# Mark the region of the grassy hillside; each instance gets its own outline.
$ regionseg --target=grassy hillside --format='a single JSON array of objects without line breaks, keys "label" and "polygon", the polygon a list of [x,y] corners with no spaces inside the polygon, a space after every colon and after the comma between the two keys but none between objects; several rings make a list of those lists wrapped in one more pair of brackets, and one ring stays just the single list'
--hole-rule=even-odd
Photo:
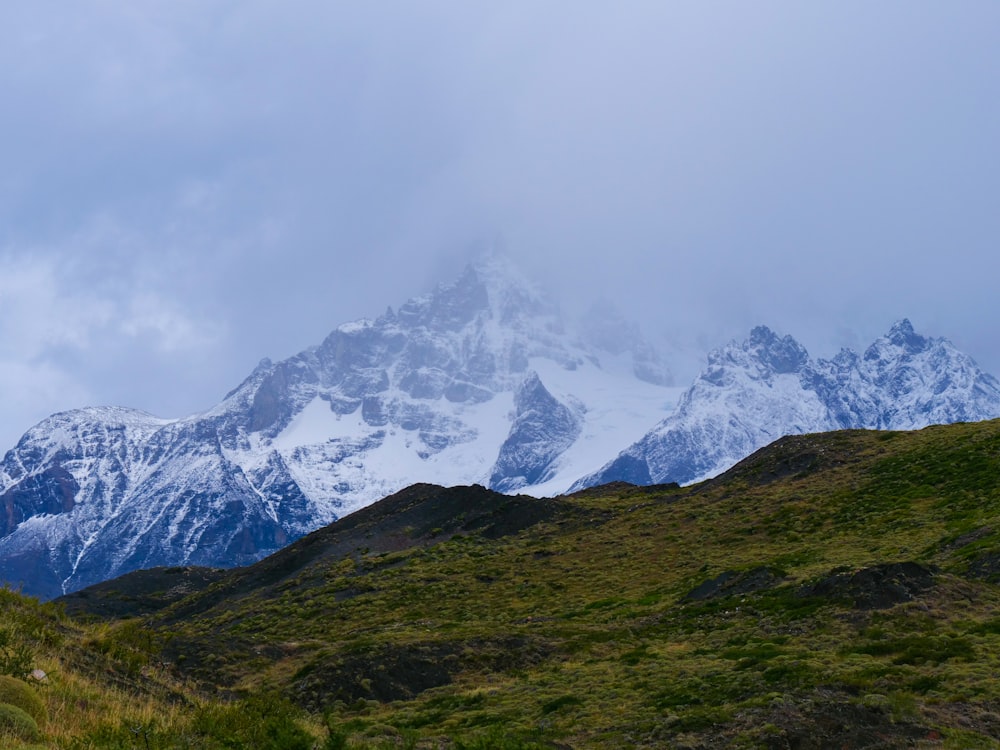
[{"label": "grassy hillside", "polygon": [[554,500],[499,496],[479,488],[414,487],[304,539],[260,564],[224,575],[177,569],[130,576],[70,599],[66,605],[89,625],[7,595],[44,624],[30,646],[54,673],[48,686],[36,686],[54,717],[43,731],[44,747],[309,747],[684,747],[689,748],[998,747],[1000,719],[1000,421],[896,433],[853,431],[782,439],[715,480],[688,488],[609,486]]}]

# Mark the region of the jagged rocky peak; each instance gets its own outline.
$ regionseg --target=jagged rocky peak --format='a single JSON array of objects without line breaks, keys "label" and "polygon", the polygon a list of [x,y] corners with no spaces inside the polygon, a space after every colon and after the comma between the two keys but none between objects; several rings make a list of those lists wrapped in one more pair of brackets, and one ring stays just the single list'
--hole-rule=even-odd
[{"label": "jagged rocky peak", "polygon": [[915,427],[936,423],[979,420],[994,409],[1000,390],[1000,383],[991,375],[982,371],[973,359],[944,338],[922,336],[916,333],[909,321],[904,319],[895,324],[886,336],[880,337],[867,349],[860,364],[868,380],[892,396],[881,410],[882,423],[894,422]]},{"label": "jagged rocky peak", "polygon": [[950,345],[945,339],[933,339],[916,333],[909,319],[902,319],[894,324],[886,335],[876,340],[865,352],[864,359],[869,361],[873,360],[915,356],[935,346],[939,346],[943,344]]},{"label": "jagged rocky peak", "polygon": [[928,339],[916,333],[910,321],[904,318],[893,325],[886,338],[894,345],[902,348],[912,353],[922,351],[928,345]]},{"label": "jagged rocky peak", "polygon": [[709,354],[709,367],[729,366],[748,367],[751,363],[761,377],[796,372],[809,361],[808,351],[790,335],[779,336],[766,326],[760,325],[752,329],[748,338],[741,343],[733,342]]},{"label": "jagged rocky peak", "polygon": [[401,306],[396,316],[399,325],[405,328],[423,327],[434,330],[454,331],[473,321],[476,316],[489,308],[489,293],[473,267],[468,266],[456,281],[448,284],[440,284],[431,294],[411,299]]},{"label": "jagged rocky peak", "polygon": [[780,337],[765,326],[757,326],[752,330],[747,343],[748,348],[760,362],[766,365],[776,374],[797,372],[810,358],[805,348],[790,335]]},{"label": "jagged rocky peak", "polygon": [[360,320],[338,326],[319,346],[279,363],[263,365],[244,382],[248,407],[243,425],[248,431],[275,438],[311,400],[320,395],[336,414],[347,415],[364,406],[364,414],[382,425],[389,414],[399,412],[390,405],[400,392],[411,398],[434,401],[443,398],[453,403],[484,403],[500,391],[513,389],[527,371],[531,356],[548,357],[572,368],[580,358],[569,352],[562,335],[562,324],[557,307],[539,288],[524,278],[507,258],[495,253],[467,266],[454,282],[439,284],[431,293],[408,300],[395,311],[390,308],[376,320]]},{"label": "jagged rocky peak", "polygon": [[487,315],[503,326],[510,327],[529,319],[536,321],[541,318],[559,319],[558,308],[541,290],[538,286],[524,277],[507,257],[495,252],[467,265],[454,282],[440,284],[429,294],[407,300],[395,314],[390,313],[379,319],[379,323],[396,323],[406,329],[425,328],[432,331],[455,332],[475,321],[479,315]]},{"label": "jagged rocky peak", "polygon": [[866,349],[862,358],[866,367],[883,368],[905,362],[935,369],[972,368],[978,369],[971,357],[960,351],[946,338],[924,336],[916,332],[908,319],[902,319],[893,325],[887,334],[878,338]]},{"label": "jagged rocky peak", "polygon": [[748,337],[741,342],[733,341],[709,353],[706,367],[697,378],[696,383],[710,384],[717,387],[730,386],[744,376],[769,382],[774,376],[797,373],[804,368],[809,361],[809,355],[805,348],[789,335],[779,336],[766,326],[761,325],[752,329]]}]

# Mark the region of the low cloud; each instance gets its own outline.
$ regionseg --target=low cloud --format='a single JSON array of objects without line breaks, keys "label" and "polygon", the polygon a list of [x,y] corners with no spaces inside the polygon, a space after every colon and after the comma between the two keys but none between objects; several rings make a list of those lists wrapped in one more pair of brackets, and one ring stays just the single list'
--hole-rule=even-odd
[{"label": "low cloud", "polygon": [[190,360],[204,359],[221,343],[224,328],[213,321],[193,317],[183,305],[146,286],[139,268],[127,276],[117,275],[101,283],[101,269],[55,253],[19,253],[8,250],[0,259],[0,392],[4,393],[5,426],[0,435],[10,446],[28,426],[56,411],[97,403],[114,403],[142,407],[142,395],[153,385],[167,391],[189,380]]}]

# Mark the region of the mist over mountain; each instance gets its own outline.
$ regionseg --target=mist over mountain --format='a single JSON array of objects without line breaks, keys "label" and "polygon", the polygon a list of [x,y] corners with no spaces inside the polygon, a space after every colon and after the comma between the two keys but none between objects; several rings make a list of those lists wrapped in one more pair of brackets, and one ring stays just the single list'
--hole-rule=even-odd
[{"label": "mist over mountain", "polygon": [[90,407],[55,414],[30,429],[0,463],[0,555],[4,579],[42,597],[56,596],[132,570],[167,565],[240,566],[264,557],[299,537],[414,483],[481,485],[503,492],[548,496],[609,481],[686,483],[713,476],[781,435],[854,427],[909,429],[934,423],[979,420],[1000,415],[1000,386],[947,340],[922,337],[904,319],[860,355],[847,349],[830,360],[812,359],[799,342],[759,325],[746,341],[715,350],[702,373],[686,391],[673,385],[670,358],[607,301],[597,300],[579,321],[567,320],[551,296],[523,277],[505,257],[493,253],[470,265],[456,279],[375,318],[340,325],[320,343],[278,363],[265,359],[213,409],[182,419],[162,419],[125,407]]}]

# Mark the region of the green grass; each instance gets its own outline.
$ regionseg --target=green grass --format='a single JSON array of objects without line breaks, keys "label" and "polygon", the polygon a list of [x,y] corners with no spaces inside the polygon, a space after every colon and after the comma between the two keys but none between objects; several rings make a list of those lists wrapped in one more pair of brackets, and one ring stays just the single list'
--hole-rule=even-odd
[{"label": "green grass", "polygon": [[[234,595],[225,579],[151,617],[104,624],[80,624],[8,591],[0,617],[0,665],[48,666],[54,678],[40,693],[52,718],[43,741],[56,748],[289,746],[338,748],[437,747],[444,737],[451,747],[545,747],[780,746],[840,729],[826,740],[830,746],[858,746],[851,726],[885,738],[886,747],[988,747],[1000,694],[1000,590],[990,577],[994,559],[1000,561],[1000,422],[988,422],[899,433],[853,431],[790,439],[735,469],[725,480],[688,488],[617,488],[568,498],[558,511],[517,533],[489,538],[473,529],[451,536],[443,529],[424,544],[385,552],[362,546],[345,555],[316,558],[260,586],[244,585]],[[880,610],[860,605],[849,588],[817,596],[817,585],[887,563],[910,561],[934,572],[933,585]],[[714,579],[731,582],[706,599],[690,600],[688,593]]]}]

